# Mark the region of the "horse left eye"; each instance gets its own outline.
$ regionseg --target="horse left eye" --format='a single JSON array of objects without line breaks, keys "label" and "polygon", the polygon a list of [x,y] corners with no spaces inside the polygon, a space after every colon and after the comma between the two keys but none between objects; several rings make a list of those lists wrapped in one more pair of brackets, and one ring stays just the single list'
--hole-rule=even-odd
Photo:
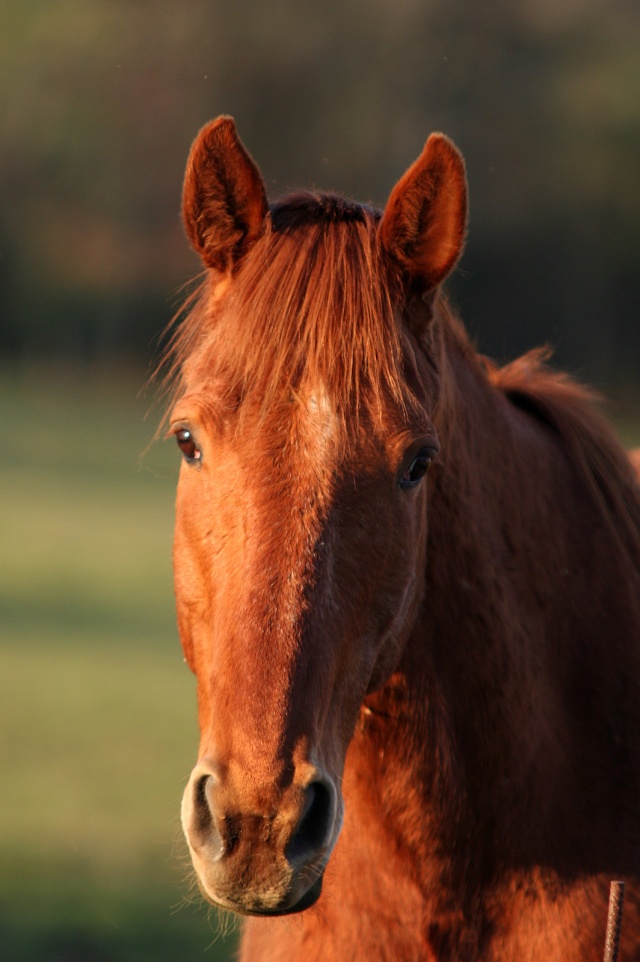
[{"label": "horse left eye", "polygon": [[201,459],[201,454],[190,431],[184,427],[175,432],[177,443],[186,461],[191,462],[197,461]]},{"label": "horse left eye", "polygon": [[399,483],[400,488],[405,489],[416,487],[422,481],[428,470],[432,460],[432,452],[427,449],[422,449],[401,477]]}]

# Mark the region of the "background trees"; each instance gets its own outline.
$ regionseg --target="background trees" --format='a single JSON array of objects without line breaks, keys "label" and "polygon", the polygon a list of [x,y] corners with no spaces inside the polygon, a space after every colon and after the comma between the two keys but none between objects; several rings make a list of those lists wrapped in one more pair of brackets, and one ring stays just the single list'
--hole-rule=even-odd
[{"label": "background trees", "polygon": [[149,357],[151,342],[174,311],[179,286],[199,269],[182,236],[178,215],[182,170],[190,142],[201,124],[220,112],[234,113],[244,140],[260,164],[272,195],[294,186],[314,184],[383,204],[394,181],[415,157],[432,128],[450,133],[466,155],[471,191],[471,228],[468,248],[452,288],[466,322],[484,349],[504,357],[548,339],[562,361],[600,382],[633,382],[640,353],[640,173],[640,8],[635,0],[408,0],[277,0],[190,0],[189,4],[120,0],[6,0],[0,9],[0,81],[5,92],[0,134],[0,348],[4,353],[89,358],[126,352]]}]

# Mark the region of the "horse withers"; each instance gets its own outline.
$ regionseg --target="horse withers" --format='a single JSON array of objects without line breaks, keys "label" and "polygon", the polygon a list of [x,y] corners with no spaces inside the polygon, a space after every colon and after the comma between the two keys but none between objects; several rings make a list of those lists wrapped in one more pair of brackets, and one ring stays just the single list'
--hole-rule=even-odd
[{"label": "horse withers", "polygon": [[179,630],[186,658],[197,679],[200,748],[182,805],[182,821],[201,890],[213,904],[246,916],[241,960],[459,960],[588,962],[602,957],[609,879],[628,880],[620,959],[640,959],[640,497],[629,460],[583,387],[549,368],[541,351],[500,369],[477,354],[439,288],[462,254],[468,216],[464,163],[451,141],[437,133],[393,190],[384,212],[321,192],[299,192],[269,205],[262,177],[227,117],[203,127],[191,150],[184,187],[183,214],[187,235],[206,268],[204,281],[173,341],[175,395],[170,425],[183,456],[177,499],[174,561]]}]

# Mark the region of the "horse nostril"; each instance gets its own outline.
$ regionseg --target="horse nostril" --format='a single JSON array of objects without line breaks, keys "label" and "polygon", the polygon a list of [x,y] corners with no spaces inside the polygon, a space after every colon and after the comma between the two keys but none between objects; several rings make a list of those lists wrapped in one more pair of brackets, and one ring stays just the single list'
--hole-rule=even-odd
[{"label": "horse nostril", "polygon": [[333,821],[334,805],[334,798],[331,789],[325,782],[316,781],[309,784],[306,789],[306,802],[303,814],[293,835],[286,847],[285,854],[288,861],[294,865],[307,861],[312,856],[318,853],[329,841]]},{"label": "horse nostril", "polygon": [[211,776],[207,775],[203,775],[196,783],[194,787],[194,794],[193,798],[194,806],[193,810],[194,816],[194,830],[199,834],[206,834],[210,829],[212,822],[212,816],[206,792],[207,783]]},{"label": "horse nostril", "polygon": [[196,780],[193,786],[190,813],[183,823],[188,840],[193,848],[202,853],[207,853],[207,857],[214,861],[221,858],[225,851],[225,844],[217,825],[209,793],[211,775],[205,774]]}]

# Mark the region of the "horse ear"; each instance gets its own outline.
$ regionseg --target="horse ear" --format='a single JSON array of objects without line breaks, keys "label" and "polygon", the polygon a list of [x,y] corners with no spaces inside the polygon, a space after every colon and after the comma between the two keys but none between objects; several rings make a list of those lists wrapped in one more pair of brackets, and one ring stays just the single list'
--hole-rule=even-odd
[{"label": "horse ear", "polygon": [[205,264],[219,272],[226,272],[244,255],[261,232],[268,209],[265,185],[259,170],[239,139],[233,118],[223,116],[203,127],[193,143],[187,165],[183,190],[182,215],[185,228],[190,242]]},{"label": "horse ear", "polygon": [[396,185],[389,198],[379,229],[379,236],[382,246],[402,268],[408,280],[424,292],[432,290],[452,271],[462,252],[467,225],[467,191],[465,169],[462,157],[452,142],[444,135],[436,133],[429,137],[421,155]]}]

